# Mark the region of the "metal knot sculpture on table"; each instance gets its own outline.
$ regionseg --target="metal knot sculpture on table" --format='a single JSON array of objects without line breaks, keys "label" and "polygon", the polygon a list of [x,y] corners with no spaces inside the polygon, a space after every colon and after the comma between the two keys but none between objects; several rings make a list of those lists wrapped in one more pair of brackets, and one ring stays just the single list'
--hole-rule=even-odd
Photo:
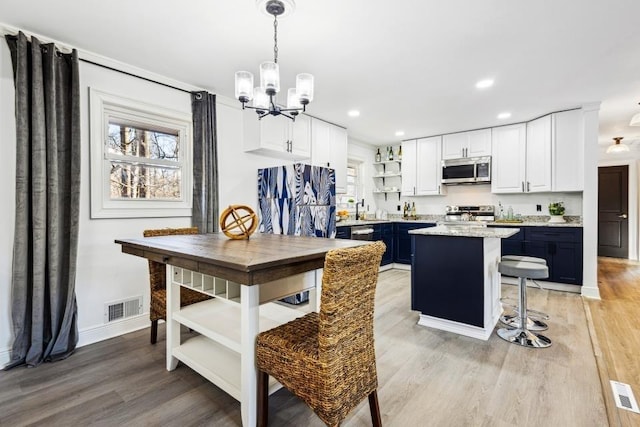
[{"label": "metal knot sculpture on table", "polygon": [[220,219],[220,227],[223,233],[228,237],[235,240],[244,239],[249,239],[249,237],[256,229],[258,225],[258,219],[256,214],[250,207],[243,205],[231,205],[222,212]]}]

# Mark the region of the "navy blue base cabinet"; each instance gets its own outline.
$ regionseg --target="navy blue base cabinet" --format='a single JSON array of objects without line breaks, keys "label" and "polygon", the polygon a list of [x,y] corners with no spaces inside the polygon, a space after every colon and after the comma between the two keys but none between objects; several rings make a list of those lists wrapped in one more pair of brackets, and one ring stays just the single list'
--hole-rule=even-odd
[{"label": "navy blue base cabinet", "polygon": [[350,239],[351,227],[347,226],[342,226],[344,227],[337,227],[336,230],[336,234],[335,238],[340,239]]},{"label": "navy blue base cabinet", "polygon": [[[373,238],[374,241],[383,241],[387,247],[381,261],[381,266],[389,264],[393,262],[394,248],[394,228],[392,223],[385,224],[373,224],[370,226],[374,229]],[[351,226],[341,226],[336,228],[336,238],[341,239],[351,239]]]},{"label": "navy blue base cabinet", "polygon": [[579,227],[519,227],[521,232],[507,239],[502,239],[502,255],[526,255],[545,259],[549,268],[549,276],[547,280],[560,283],[575,284],[581,285],[583,276],[582,272],[583,266],[583,229]]},{"label": "navy blue base cabinet", "polygon": [[395,237],[394,248],[394,262],[402,264],[411,264],[411,257],[412,253],[411,242],[411,237],[408,232],[411,230],[423,228],[434,227],[435,223],[414,223],[409,222],[405,223],[394,223],[394,233]]},{"label": "navy blue base cabinet", "polygon": [[485,290],[484,275],[483,238],[454,238],[447,236],[432,236],[416,235],[414,239],[414,260],[411,273],[411,309],[426,315],[484,328],[484,294]]},{"label": "navy blue base cabinet", "polygon": [[381,266],[387,265],[393,262],[393,258],[394,236],[393,224],[389,223],[390,224],[378,224],[374,225],[374,241],[379,241],[380,240],[384,242],[386,246],[386,250],[382,257]]}]

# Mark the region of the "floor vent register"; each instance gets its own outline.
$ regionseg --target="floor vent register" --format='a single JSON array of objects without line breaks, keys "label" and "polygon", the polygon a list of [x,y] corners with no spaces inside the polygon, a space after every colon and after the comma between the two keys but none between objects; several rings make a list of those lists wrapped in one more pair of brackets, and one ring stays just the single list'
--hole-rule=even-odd
[{"label": "floor vent register", "polygon": [[617,407],[623,409],[631,411],[636,413],[640,413],[638,405],[634,397],[631,387],[627,384],[615,381],[610,381],[614,397]]},{"label": "floor vent register", "polygon": [[105,303],[104,308],[104,322],[106,323],[124,319],[130,317],[142,314],[142,296],[137,296],[129,299]]}]

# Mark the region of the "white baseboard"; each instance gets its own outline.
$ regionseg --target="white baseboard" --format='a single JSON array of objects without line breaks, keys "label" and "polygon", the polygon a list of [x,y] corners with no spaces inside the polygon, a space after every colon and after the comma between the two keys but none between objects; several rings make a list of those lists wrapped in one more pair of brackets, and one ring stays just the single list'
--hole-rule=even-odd
[{"label": "white baseboard", "polygon": [[[131,317],[123,320],[95,326],[83,329],[79,331],[79,339],[77,347],[81,347],[142,329],[150,327],[149,313]],[[0,369],[4,368],[11,361],[11,348],[0,349]]]},{"label": "white baseboard", "polygon": [[11,359],[11,351],[8,347],[7,349],[1,349],[0,352],[0,369],[5,367],[6,366],[7,366]]},{"label": "white baseboard", "polygon": [[581,291],[581,295],[584,297],[600,300],[601,298],[599,291],[599,288],[595,287],[595,288],[583,286]]},{"label": "white baseboard", "polygon": [[422,314],[421,313],[417,325],[425,326],[454,333],[465,336],[482,340],[487,341],[493,332],[494,327],[486,328],[482,328],[453,321],[434,317]]},{"label": "white baseboard", "polygon": [[150,327],[149,313],[144,313],[144,314],[133,316],[129,318],[105,324],[98,325],[80,330],[79,335],[79,339],[77,347],[82,347],[97,342],[116,337],[128,333],[136,331],[141,329]]}]

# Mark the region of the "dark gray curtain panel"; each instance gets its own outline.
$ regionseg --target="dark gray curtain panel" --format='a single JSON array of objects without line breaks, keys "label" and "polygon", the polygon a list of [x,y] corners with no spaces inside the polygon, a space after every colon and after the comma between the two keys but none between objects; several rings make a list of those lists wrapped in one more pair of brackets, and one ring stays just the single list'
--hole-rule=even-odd
[{"label": "dark gray curtain panel", "polygon": [[69,55],[58,51],[53,44],[41,44],[35,37],[30,40],[21,32],[16,36],[5,36],[11,51],[16,92],[15,107],[17,139],[16,180],[16,215],[12,275],[12,323],[14,338],[9,368],[20,365],[36,366],[43,362],[66,358],[74,351],[78,338],[75,286],[80,177],[80,127],[78,57],[75,50]]},{"label": "dark gray curtain panel", "polygon": [[193,135],[193,193],[192,226],[197,226],[201,233],[210,233],[218,230],[218,180],[217,157],[216,108],[216,96],[205,91],[192,93]]}]

